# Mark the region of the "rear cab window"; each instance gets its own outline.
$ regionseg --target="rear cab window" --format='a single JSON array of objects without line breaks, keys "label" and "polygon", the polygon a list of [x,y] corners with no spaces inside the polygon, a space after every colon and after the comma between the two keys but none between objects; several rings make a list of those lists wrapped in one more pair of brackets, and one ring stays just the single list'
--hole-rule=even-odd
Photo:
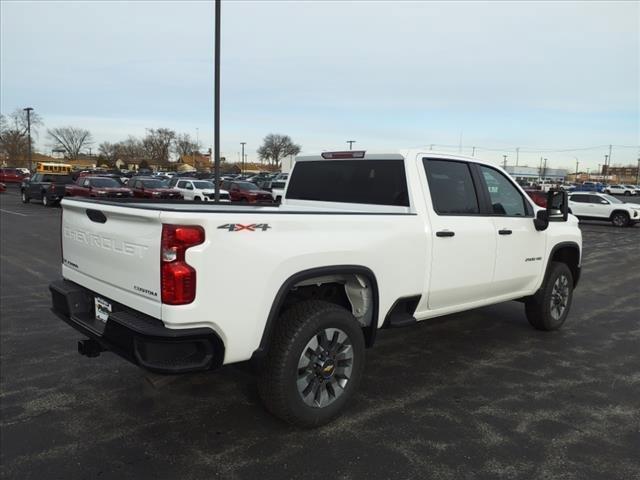
[{"label": "rear cab window", "polygon": [[301,161],[296,163],[294,171],[290,178],[286,195],[287,199],[345,203],[410,207],[404,163],[402,159],[365,159],[338,159]]}]

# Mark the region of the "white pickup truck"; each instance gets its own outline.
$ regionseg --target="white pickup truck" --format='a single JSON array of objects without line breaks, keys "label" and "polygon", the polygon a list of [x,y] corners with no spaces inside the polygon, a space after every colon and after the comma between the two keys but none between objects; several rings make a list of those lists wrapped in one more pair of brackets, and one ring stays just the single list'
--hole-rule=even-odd
[{"label": "white pickup truck", "polygon": [[368,154],[358,150],[297,158],[281,206],[242,206],[195,203],[151,203],[135,199],[107,201],[70,198],[62,200],[62,279],[50,284],[54,313],[88,338],[78,343],[80,353],[92,357],[109,350],[148,370],[167,374],[212,369],[224,364],[253,360],[258,367],[259,390],[267,409],[292,424],[309,427],[326,423],[338,415],[357,388],[364,371],[365,348],[374,346],[377,329],[408,326],[440,316],[509,300],[522,300],[528,321],[539,330],[555,330],[565,322],[581,269],[581,235],[576,218],[568,214],[566,192],[550,192],[546,211],[535,205],[518,185],[499,168],[476,159],[415,150],[395,154]]}]

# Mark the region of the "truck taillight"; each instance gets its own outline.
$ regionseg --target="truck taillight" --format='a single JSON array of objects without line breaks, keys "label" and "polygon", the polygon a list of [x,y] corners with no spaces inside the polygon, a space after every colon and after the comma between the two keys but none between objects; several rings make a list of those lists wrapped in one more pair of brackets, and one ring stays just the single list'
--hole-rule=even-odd
[{"label": "truck taillight", "polygon": [[190,303],[195,299],[196,289],[196,272],[185,260],[185,252],[189,248],[203,243],[205,238],[204,229],[199,226],[163,224],[161,246],[161,294],[163,303],[173,305],[182,305]]}]

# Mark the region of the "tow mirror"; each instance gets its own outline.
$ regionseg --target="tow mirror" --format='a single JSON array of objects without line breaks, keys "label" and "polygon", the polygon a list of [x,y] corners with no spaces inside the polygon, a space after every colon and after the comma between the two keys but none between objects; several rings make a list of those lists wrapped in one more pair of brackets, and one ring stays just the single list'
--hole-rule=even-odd
[{"label": "tow mirror", "polygon": [[534,219],[534,224],[535,228],[539,231],[543,231],[547,229],[549,224],[549,220],[547,210],[539,210],[536,215]]},{"label": "tow mirror", "polygon": [[547,207],[546,209],[548,221],[566,222],[568,218],[568,195],[566,191],[562,190],[551,189],[547,194]]}]

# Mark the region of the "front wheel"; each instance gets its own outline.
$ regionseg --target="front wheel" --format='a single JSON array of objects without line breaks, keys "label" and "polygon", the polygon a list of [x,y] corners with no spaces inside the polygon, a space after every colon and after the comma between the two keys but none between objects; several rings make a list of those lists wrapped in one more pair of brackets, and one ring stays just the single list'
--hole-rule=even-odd
[{"label": "front wheel", "polygon": [[625,191],[624,194],[625,196],[629,196],[632,194],[628,191]]},{"label": "front wheel", "polygon": [[22,190],[21,195],[22,204],[23,203],[29,203],[30,199],[30,198],[25,191],[26,190]]},{"label": "front wheel", "polygon": [[528,321],[534,328],[546,331],[557,330],[562,326],[568,315],[572,301],[573,291],[573,278],[572,273],[568,266],[564,263],[556,262],[552,262],[545,280],[544,284],[536,294],[526,299],[525,304],[525,310]]},{"label": "front wheel", "polygon": [[365,349],[363,334],[359,324],[349,311],[335,304],[316,300],[302,302],[291,307],[280,317],[258,383],[260,395],[266,407],[272,414],[289,423],[305,428],[316,427],[327,423],[339,415],[357,389],[364,369]]},{"label": "front wheel", "polygon": [[199,202],[202,200],[200,197],[196,196],[195,198],[194,196],[194,201]]},{"label": "front wheel", "polygon": [[618,212],[613,214],[611,218],[612,224],[617,227],[625,227],[627,226],[629,222],[629,215],[623,212]]}]

